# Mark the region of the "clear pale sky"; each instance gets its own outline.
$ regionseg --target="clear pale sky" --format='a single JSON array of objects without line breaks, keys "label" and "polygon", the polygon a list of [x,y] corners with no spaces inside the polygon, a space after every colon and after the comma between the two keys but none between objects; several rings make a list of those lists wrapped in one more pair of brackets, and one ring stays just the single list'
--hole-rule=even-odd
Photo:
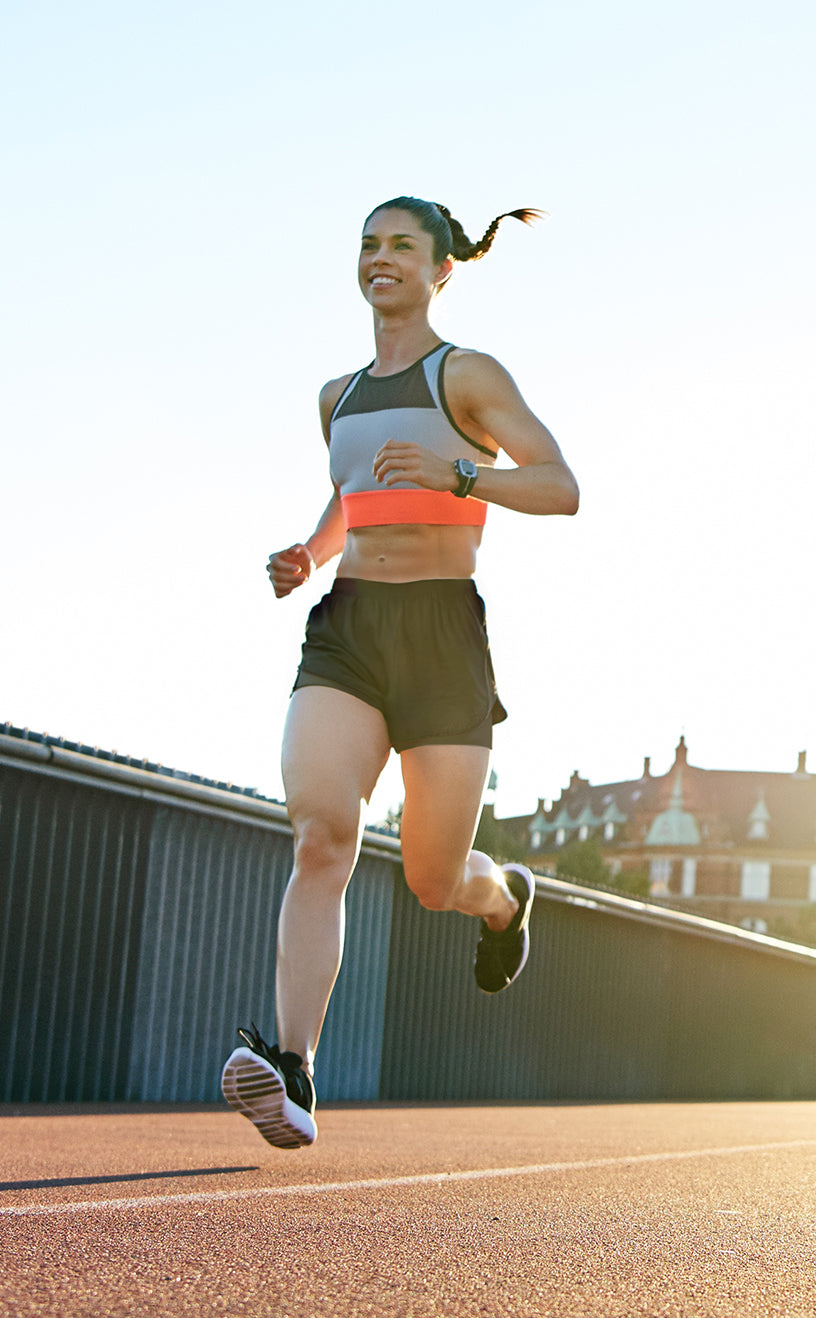
[{"label": "clear pale sky", "polygon": [[[499,689],[512,717],[496,733],[497,813],[519,813],[558,793],[574,768],[596,783],[639,775],[644,754],[664,773],[683,731],[693,764],[792,771],[803,748],[816,771],[814,676],[814,232],[814,6],[810,3],[517,3],[463,7],[245,3],[6,3],[3,7],[0,59],[2,159],[2,434],[0,719],[280,795],[278,744],[308,609],[331,583],[330,567],[287,601],[277,602],[264,574],[269,552],[308,535],[330,492],[315,402],[321,383],[372,358],[371,317],[355,285],[360,224],[375,203],[405,192],[445,202],[475,237],[498,211],[536,205],[552,216],[534,230],[507,221],[487,260],[457,271],[431,317],[442,337],[498,356],[557,438],[583,489],[576,519],[533,519],[491,508],[477,579],[486,602]],[[401,794],[392,765],[372,808],[378,818]]]}]

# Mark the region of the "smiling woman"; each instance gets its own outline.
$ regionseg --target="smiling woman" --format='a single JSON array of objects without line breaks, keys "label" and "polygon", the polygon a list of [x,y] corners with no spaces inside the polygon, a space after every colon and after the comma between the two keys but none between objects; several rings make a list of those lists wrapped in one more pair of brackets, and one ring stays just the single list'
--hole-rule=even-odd
[{"label": "smiling woman", "polygon": [[[515,980],[527,960],[534,885],[529,871],[517,864],[498,868],[489,857],[472,849],[488,767],[493,725],[506,717],[494,680],[482,601],[472,580],[488,503],[532,514],[573,514],[578,508],[578,488],[550,431],[531,413],[507,371],[490,356],[441,341],[428,322],[430,303],[459,261],[478,259],[489,250],[503,215],[494,220],[478,242],[471,242],[446,207],[407,196],[378,205],[364,223],[358,266],[359,286],[373,313],[376,357],[368,366],[330,381],[321,392],[320,409],[333,493],[310,538],[271,555],[267,569],[278,598],[286,597],[322,565],[340,554],[333,588],[311,612],[284,733],[282,768],[295,845],[294,866],[279,917],[276,992],[278,1044],[271,1049],[254,1028],[226,1062],[221,1086],[229,1102],[279,1147],[297,1147],[315,1140],[313,1069],[315,1052],[343,952],[345,894],[359,851],[363,802],[368,801],[392,748],[400,755],[405,792],[400,841],[406,882],[424,907],[480,917],[475,982],[486,993],[498,993]],[[516,463],[512,469],[493,468],[500,448]],[[525,208],[506,214],[527,223],[540,213]]]},{"label": "smiling woman", "polygon": [[[390,210],[400,211],[414,217],[425,232],[430,235],[433,246],[433,259],[440,264],[449,256],[460,262],[478,259],[489,250],[502,219],[511,217],[528,224],[539,218],[543,218],[545,213],[535,208],[523,208],[502,214],[491,222],[481,239],[474,243],[467,238],[459,221],[453,218],[447,207],[412,197],[403,196],[381,204],[366,220],[366,228],[375,215]],[[375,238],[364,231],[361,249],[364,253],[374,245]],[[410,243],[410,235],[393,235],[393,242]],[[447,282],[447,278],[437,286],[436,292]]]}]

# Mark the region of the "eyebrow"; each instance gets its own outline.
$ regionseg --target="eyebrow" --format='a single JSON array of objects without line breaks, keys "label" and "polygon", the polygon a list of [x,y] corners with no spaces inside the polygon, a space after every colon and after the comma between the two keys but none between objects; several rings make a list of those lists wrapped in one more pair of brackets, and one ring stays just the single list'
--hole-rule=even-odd
[{"label": "eyebrow", "polygon": [[[398,233],[390,235],[391,239],[409,239],[416,242],[416,235],[407,233]],[[376,239],[376,235],[363,233],[362,238],[363,242],[367,239]]]}]

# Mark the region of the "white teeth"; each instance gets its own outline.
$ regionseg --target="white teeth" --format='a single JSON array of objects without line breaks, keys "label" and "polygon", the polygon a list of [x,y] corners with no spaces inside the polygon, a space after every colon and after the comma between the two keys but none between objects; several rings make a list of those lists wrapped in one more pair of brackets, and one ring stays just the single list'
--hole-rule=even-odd
[{"label": "white teeth", "polygon": [[383,276],[376,276],[371,281],[372,284],[394,284],[398,281],[394,278]]}]

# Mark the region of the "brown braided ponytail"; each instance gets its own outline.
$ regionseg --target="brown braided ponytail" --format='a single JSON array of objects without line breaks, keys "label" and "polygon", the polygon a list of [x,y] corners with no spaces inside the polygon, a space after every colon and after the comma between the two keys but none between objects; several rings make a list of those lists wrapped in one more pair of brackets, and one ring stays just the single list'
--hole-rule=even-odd
[{"label": "brown braided ponytail", "polygon": [[412,215],[423,229],[431,235],[433,242],[433,258],[439,264],[451,255],[456,260],[462,262],[481,258],[490,248],[501,221],[505,218],[511,217],[529,225],[547,214],[537,209],[525,208],[505,213],[494,219],[478,242],[472,242],[467,236],[458,220],[454,219],[446,206],[409,196],[402,196],[383,203],[375,208],[367,218],[365,224],[380,210],[403,210]]},{"label": "brown braided ponytail", "polygon": [[478,241],[472,242],[466,235],[460,222],[454,218],[446,207],[439,203],[435,203],[437,209],[447,221],[451,232],[451,241],[450,255],[459,262],[480,259],[490,248],[501,221],[505,218],[512,217],[526,224],[531,224],[536,220],[544,217],[544,213],[536,209],[524,208],[505,213],[495,218]]}]

